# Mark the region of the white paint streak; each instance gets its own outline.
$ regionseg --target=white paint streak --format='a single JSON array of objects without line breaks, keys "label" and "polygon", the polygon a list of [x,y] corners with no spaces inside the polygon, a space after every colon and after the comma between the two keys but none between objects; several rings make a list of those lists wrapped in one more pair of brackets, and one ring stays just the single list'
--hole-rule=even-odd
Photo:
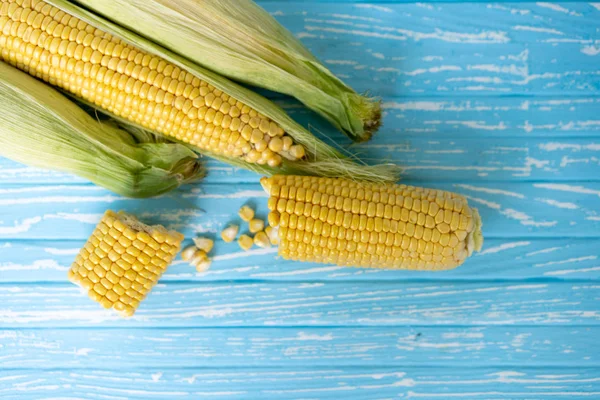
[{"label": "white paint streak", "polygon": [[529,26],[518,25],[513,27],[514,30],[523,31],[528,31],[542,33],[546,33],[558,35],[564,35],[564,33],[555,29],[535,27]]},{"label": "white paint streak", "polygon": [[273,254],[277,253],[277,248],[269,248],[265,249],[259,249],[242,252],[239,252],[215,256],[211,259],[214,261],[221,261],[256,256],[269,254]]},{"label": "white paint streak", "polygon": [[255,191],[251,190],[242,191],[228,194],[222,194],[206,193],[200,194],[194,197],[200,198],[204,198],[223,199],[223,198],[230,199],[244,198],[244,199],[248,198],[259,197],[268,197],[267,193],[262,190],[257,190]]},{"label": "white paint streak", "polygon": [[571,274],[576,273],[586,273],[600,271],[600,266],[595,267],[578,269],[561,270],[555,271],[551,271],[544,273],[544,275],[549,276],[559,276]]},{"label": "white paint streak", "polygon": [[573,258],[568,259],[564,260],[547,262],[546,263],[534,264],[534,267],[544,267],[554,265],[558,265],[585,261],[596,260],[599,256],[595,256],[591,255],[593,256],[588,256]]},{"label": "white paint streak", "polygon": [[551,199],[537,198],[534,200],[539,201],[548,204],[555,207],[574,210],[579,208],[576,204],[568,202],[561,202]]},{"label": "white paint streak", "polygon": [[26,232],[30,230],[32,226],[42,221],[42,218],[38,216],[39,217],[27,218],[11,227],[9,226],[0,226],[0,235],[12,235]]},{"label": "white paint streak", "polygon": [[491,248],[488,248],[483,251],[479,253],[477,253],[477,256],[485,255],[486,254],[497,253],[506,250],[524,246],[528,246],[532,243],[528,241],[519,241],[521,242],[517,242],[505,243],[499,246]]},{"label": "white paint streak", "polygon": [[586,188],[582,186],[577,186],[565,184],[549,183],[544,184],[540,183],[532,185],[537,188],[541,188],[545,189],[570,192],[570,193],[587,194],[595,195],[600,197],[600,191]]},{"label": "white paint streak", "polygon": [[55,260],[46,259],[44,260],[37,260],[33,262],[33,264],[26,265],[13,263],[0,263],[0,271],[4,272],[11,271],[33,271],[46,270],[67,271],[69,267],[64,267],[58,264]]},{"label": "white paint streak", "polygon": [[563,7],[558,4],[555,3],[539,2],[535,3],[540,7],[547,8],[552,10],[555,11],[568,14],[574,16],[583,16],[575,11],[571,11],[566,8]]},{"label": "white paint streak", "polygon": [[68,249],[48,248],[44,248],[44,252],[54,255],[76,255],[79,253],[80,249]]},{"label": "white paint streak", "polygon": [[280,272],[260,273],[256,274],[252,274],[253,277],[275,277],[292,276],[319,273],[336,271],[341,269],[344,267],[332,266],[329,267],[305,268],[292,271]]},{"label": "white paint streak", "polygon": [[548,151],[565,150],[580,151],[585,150],[596,151],[600,151],[600,144],[594,143],[589,143],[584,145],[578,144],[568,143],[551,142],[547,143],[539,144],[539,148]]},{"label": "white paint streak", "polygon": [[591,56],[595,56],[599,54],[600,54],[600,46],[589,45],[587,46],[582,47],[581,52],[582,53]]},{"label": "white paint streak", "polygon": [[519,193],[507,191],[503,190],[480,187],[464,184],[456,184],[453,186],[473,191],[482,192],[490,194],[497,194],[524,199],[526,197]]}]

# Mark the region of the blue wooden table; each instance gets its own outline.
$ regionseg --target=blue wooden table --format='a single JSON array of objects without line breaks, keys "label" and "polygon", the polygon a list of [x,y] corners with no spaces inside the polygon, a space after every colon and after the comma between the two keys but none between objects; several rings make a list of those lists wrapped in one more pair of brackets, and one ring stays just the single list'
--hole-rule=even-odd
[{"label": "blue wooden table", "polygon": [[[98,307],[66,280],[66,270],[106,208],[129,210],[145,220],[178,229],[190,237],[200,232],[216,234],[250,197],[264,217],[266,204],[257,176],[210,160],[207,180],[161,198],[141,201],[122,198],[72,176],[35,169],[0,159],[0,399],[175,399],[179,398],[302,399],[466,398],[483,399],[600,399],[600,3],[395,3],[266,1],[261,3],[292,31],[339,76],[356,88],[383,97],[384,127],[371,143],[351,147],[367,160],[388,159],[405,166],[405,182],[464,193],[481,212],[486,240],[484,250],[455,271],[436,273],[368,270],[286,262],[277,258],[274,250],[239,251],[236,244],[217,243],[212,270],[201,275],[180,261],[173,265],[132,319],[122,320]],[[291,100],[275,97],[298,121],[347,145],[329,126]]]}]

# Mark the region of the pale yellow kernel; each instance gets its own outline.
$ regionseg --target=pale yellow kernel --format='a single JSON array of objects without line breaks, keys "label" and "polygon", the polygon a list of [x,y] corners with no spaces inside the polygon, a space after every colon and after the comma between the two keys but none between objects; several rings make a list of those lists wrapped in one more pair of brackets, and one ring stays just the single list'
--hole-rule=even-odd
[{"label": "pale yellow kernel", "polygon": [[254,243],[253,239],[249,235],[243,234],[239,236],[238,242],[239,246],[245,251],[247,251],[252,247]]}]

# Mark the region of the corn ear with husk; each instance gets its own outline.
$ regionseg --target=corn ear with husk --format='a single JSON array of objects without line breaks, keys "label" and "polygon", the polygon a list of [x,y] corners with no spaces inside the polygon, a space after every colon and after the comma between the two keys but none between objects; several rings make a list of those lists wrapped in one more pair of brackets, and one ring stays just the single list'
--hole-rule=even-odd
[{"label": "corn ear with husk", "polygon": [[28,165],[76,174],[121,195],[129,197],[150,197],[173,190],[185,183],[201,178],[205,174],[196,154],[185,146],[175,143],[159,143],[154,136],[142,131],[132,132],[121,129],[113,123],[99,121],[88,114],[76,104],[53,88],[0,61],[0,155]]},{"label": "corn ear with husk", "polygon": [[328,120],[341,131],[356,141],[367,141],[380,125],[381,113],[379,100],[357,93],[332,73],[289,31],[267,12],[251,0],[133,0],[124,1],[111,0],[78,0],[79,3],[189,59],[209,69],[232,79],[292,96]]},{"label": "corn ear with husk", "polygon": [[251,91],[172,52],[149,40],[65,0],[2,0],[0,8],[0,57],[9,63],[61,89],[101,111],[124,122],[190,145],[195,150],[234,165],[269,175],[276,173],[339,176],[374,181],[396,180],[397,169],[394,165],[364,166],[321,141],[295,122],[273,103]]}]

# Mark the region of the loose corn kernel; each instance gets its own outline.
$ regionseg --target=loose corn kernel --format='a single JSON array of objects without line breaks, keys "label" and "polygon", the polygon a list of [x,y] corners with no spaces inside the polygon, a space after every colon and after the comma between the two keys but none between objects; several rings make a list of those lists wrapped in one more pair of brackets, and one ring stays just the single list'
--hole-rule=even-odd
[{"label": "loose corn kernel", "polygon": [[474,251],[480,250],[482,244],[481,223],[477,210],[469,207],[466,199],[456,194],[402,185],[362,183],[343,179],[300,176],[275,176],[268,178],[261,178],[261,184],[269,196],[269,226],[264,232],[273,242],[280,240],[279,254],[286,259],[368,267],[439,270],[457,267]]},{"label": "loose corn kernel", "polygon": [[262,248],[267,248],[271,246],[271,244],[268,235],[264,232],[266,231],[259,231],[254,237],[254,244]]},{"label": "loose corn kernel", "polygon": [[255,213],[253,209],[249,206],[247,205],[243,205],[240,209],[238,213],[241,219],[247,222],[250,222],[254,217]]},{"label": "loose corn kernel", "polygon": [[210,253],[214,246],[214,242],[212,239],[203,237],[196,237],[198,238],[193,238],[193,241],[197,248],[206,252],[206,253]]},{"label": "loose corn kernel", "polygon": [[[109,210],[104,215],[96,228],[68,271],[68,279],[86,289],[89,297],[106,308],[113,308],[123,316],[132,316],[141,301],[145,298],[179,250],[184,236],[177,232],[167,230],[161,226],[149,226],[142,223],[133,216],[123,212],[115,213]],[[155,252],[153,248],[161,245],[155,240],[156,235],[164,238],[167,252]],[[144,253],[134,246],[136,241],[143,244]],[[140,238],[133,242],[124,235]],[[141,281],[145,283],[138,286],[133,283]],[[135,304],[132,297],[140,299]],[[121,242],[126,243],[128,247],[124,248]],[[156,265],[164,266],[157,269]],[[149,251],[154,253],[149,255]]]},{"label": "loose corn kernel", "polygon": [[211,262],[211,261],[212,260],[209,259],[199,262],[195,265],[196,269],[196,271],[201,273],[206,271],[210,268]]},{"label": "loose corn kernel", "polygon": [[221,233],[222,240],[228,243],[232,242],[236,237],[238,233],[239,229],[239,226],[235,225],[230,225],[224,229]]},{"label": "loose corn kernel", "polygon": [[239,246],[245,251],[249,250],[253,245],[254,243],[253,239],[249,235],[243,234],[239,236],[238,242]]},{"label": "loose corn kernel", "polygon": [[249,223],[249,231],[252,233],[256,233],[264,229],[264,225],[265,225],[264,221],[260,219],[251,219]]},{"label": "loose corn kernel", "polygon": [[181,253],[181,257],[183,261],[189,262],[192,258],[197,249],[198,248],[194,245],[193,245],[186,247]]}]

